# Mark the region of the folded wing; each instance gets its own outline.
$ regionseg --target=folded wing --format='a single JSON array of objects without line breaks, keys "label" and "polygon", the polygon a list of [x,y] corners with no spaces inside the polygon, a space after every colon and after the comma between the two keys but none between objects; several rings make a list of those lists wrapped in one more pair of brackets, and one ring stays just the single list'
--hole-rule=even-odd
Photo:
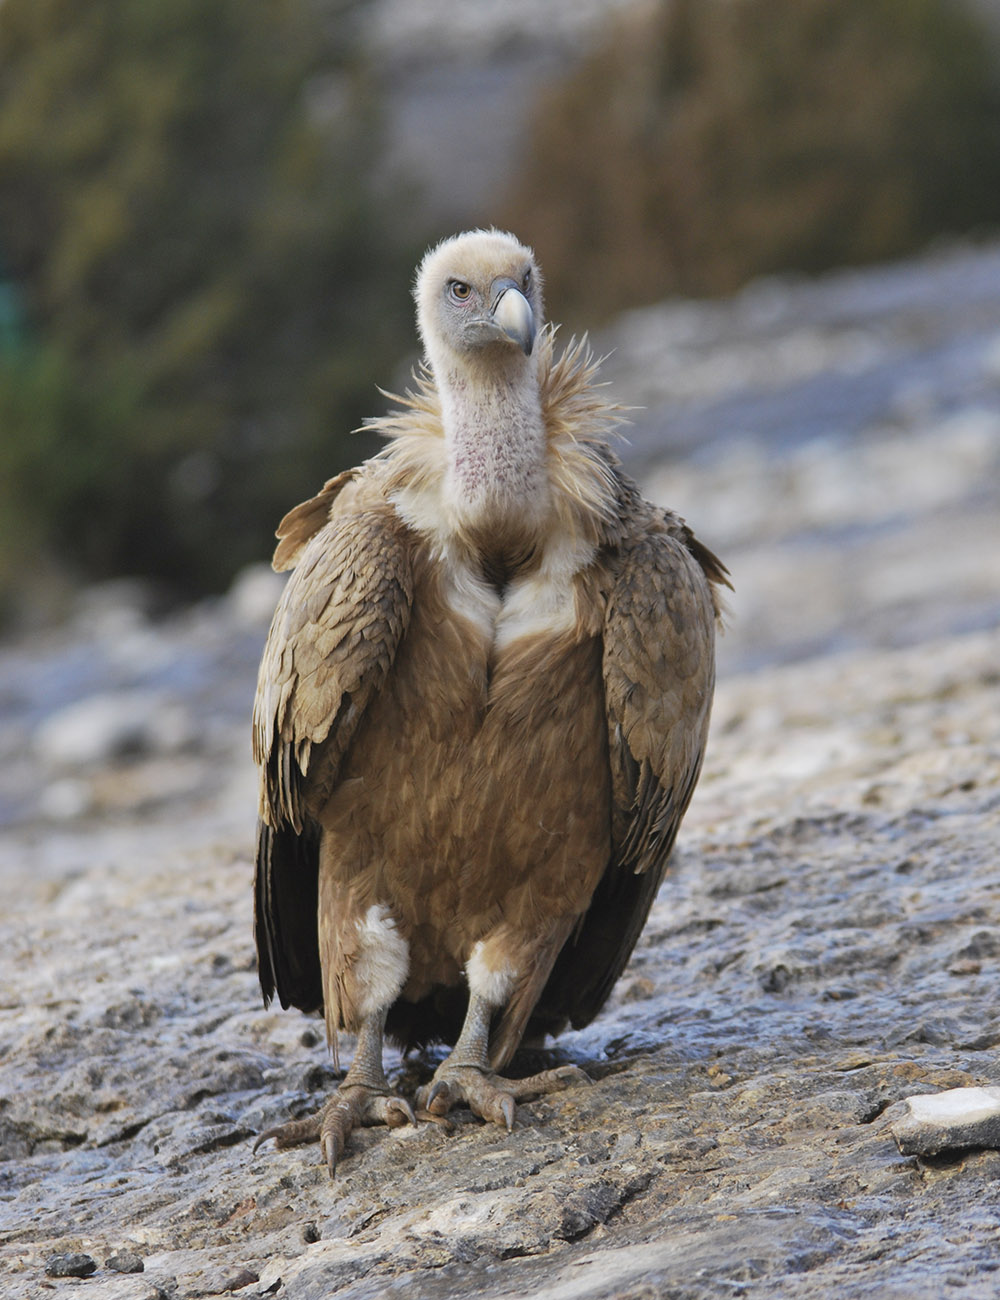
[{"label": "folded wing", "polygon": [[255,931],[261,987],[267,1002],[277,993],[282,1005],[316,1011],[323,1003],[317,936],[317,895],[319,831],[315,816],[335,786],[341,764],[369,702],[385,680],[408,622],[412,598],[410,558],[403,525],[385,499],[348,474],[331,481],[317,497],[293,510],[281,524],[275,567],[296,566],[276,610],[261,663],[254,712],[254,758],[262,770],[255,883]]}]

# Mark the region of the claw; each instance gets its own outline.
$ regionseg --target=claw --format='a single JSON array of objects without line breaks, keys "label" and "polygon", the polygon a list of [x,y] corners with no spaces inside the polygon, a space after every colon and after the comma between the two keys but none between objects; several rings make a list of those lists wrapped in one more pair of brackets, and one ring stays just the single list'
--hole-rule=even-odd
[{"label": "claw", "polygon": [[431,1119],[445,1115],[454,1103],[463,1102],[482,1119],[505,1127],[509,1133],[513,1131],[517,1102],[564,1089],[575,1083],[591,1081],[577,1066],[564,1066],[522,1079],[506,1079],[486,1069],[470,1065],[449,1064],[447,1059],[439,1068],[438,1075],[419,1095],[418,1102],[422,1108],[421,1113]]},{"label": "claw", "polygon": [[253,1149],[254,1154],[266,1139],[274,1138],[279,1149],[317,1140],[331,1177],[335,1175],[337,1164],[344,1153],[351,1133],[360,1126],[383,1123],[392,1128],[417,1122],[413,1110],[405,1099],[389,1095],[363,1084],[350,1084],[342,1086],[318,1113],[306,1119],[295,1121],[267,1130],[256,1139]]},{"label": "claw", "polygon": [[320,1134],[320,1145],[331,1179],[334,1175],[337,1163],[345,1148],[347,1139],[351,1131],[361,1122],[363,1097],[358,1097],[341,1091],[332,1098],[324,1109]]},{"label": "claw", "polygon": [[338,1152],[337,1151],[337,1143],[332,1133],[327,1133],[321,1140],[321,1147],[331,1180],[335,1176]]},{"label": "claw", "polygon": [[388,1127],[395,1128],[410,1124],[416,1125],[417,1121],[415,1114],[411,1106],[404,1098],[391,1097],[386,1100],[384,1119]]},{"label": "claw", "polygon": [[445,1116],[454,1099],[447,1081],[440,1079],[432,1083],[427,1094],[424,1108],[433,1115]]},{"label": "claw", "polygon": [[262,1144],[269,1139],[278,1135],[279,1128],[271,1128],[258,1135],[252,1147],[252,1154],[256,1155]]}]

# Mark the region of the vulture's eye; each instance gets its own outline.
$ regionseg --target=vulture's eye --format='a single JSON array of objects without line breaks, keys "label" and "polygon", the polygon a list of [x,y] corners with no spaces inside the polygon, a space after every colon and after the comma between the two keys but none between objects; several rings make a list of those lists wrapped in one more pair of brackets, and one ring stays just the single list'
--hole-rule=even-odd
[{"label": "vulture's eye", "polygon": [[530,288],[531,280],[531,268],[525,271],[523,278],[522,285],[525,292]]},{"label": "vulture's eye", "polygon": [[456,280],[449,283],[449,294],[453,301],[465,303],[471,296],[472,292],[471,287],[466,283]]}]

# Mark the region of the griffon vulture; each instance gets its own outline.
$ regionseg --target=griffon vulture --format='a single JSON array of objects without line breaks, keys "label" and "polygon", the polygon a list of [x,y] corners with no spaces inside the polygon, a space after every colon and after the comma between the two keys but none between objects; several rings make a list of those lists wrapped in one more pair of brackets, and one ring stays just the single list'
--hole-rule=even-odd
[{"label": "griffon vulture", "polygon": [[254,753],[262,774],[255,888],[255,931],[263,996],[308,1011],[323,1009],[332,1050],[342,1029],[358,1035],[354,1062],[320,1114],[264,1133],[283,1147],[318,1137],[331,1172],[358,1124],[414,1122],[413,1109],[389,1090],[382,1062],[384,1033],[407,1048],[441,1040],[454,1046],[416,1102],[430,1119],[462,1100],[479,1116],[512,1127],[515,1102],[586,1078],[572,1065],[514,1081],[498,1075],[523,1039],[591,1022],[625,966],[645,920],[702,764],[714,682],[714,627],[727,571],[676,516],[643,500],[606,444],[617,410],[604,396],[585,343],[555,354],[553,329],[543,329],[542,280],[531,251],[507,233],[478,231],[451,238],[426,253],[414,291],[426,364],[398,410],[372,424],[390,442],[375,458],[336,477],[281,521],[273,567],[294,570],[277,607],[262,660],[254,713]]}]

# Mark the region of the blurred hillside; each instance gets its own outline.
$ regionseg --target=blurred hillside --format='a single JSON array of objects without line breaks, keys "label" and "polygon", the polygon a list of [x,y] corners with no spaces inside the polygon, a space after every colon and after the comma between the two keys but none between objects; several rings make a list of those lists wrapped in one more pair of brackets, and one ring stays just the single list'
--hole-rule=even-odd
[{"label": "blurred hillside", "polygon": [[276,519],[326,477],[373,450],[348,432],[383,403],[375,385],[399,385],[415,350],[408,290],[414,262],[426,242],[475,222],[508,224],[535,245],[547,274],[552,316],[582,326],[668,295],[726,293],[767,272],[805,271],[899,256],[947,234],[965,235],[1000,225],[1000,83],[995,0],[880,0],[602,0],[547,6],[442,0],[293,0],[268,7],[190,0],[5,0],[0,9],[0,617],[48,602],[66,583],[120,575],[149,576],[184,596],[221,589],[247,560],[267,557]]}]

